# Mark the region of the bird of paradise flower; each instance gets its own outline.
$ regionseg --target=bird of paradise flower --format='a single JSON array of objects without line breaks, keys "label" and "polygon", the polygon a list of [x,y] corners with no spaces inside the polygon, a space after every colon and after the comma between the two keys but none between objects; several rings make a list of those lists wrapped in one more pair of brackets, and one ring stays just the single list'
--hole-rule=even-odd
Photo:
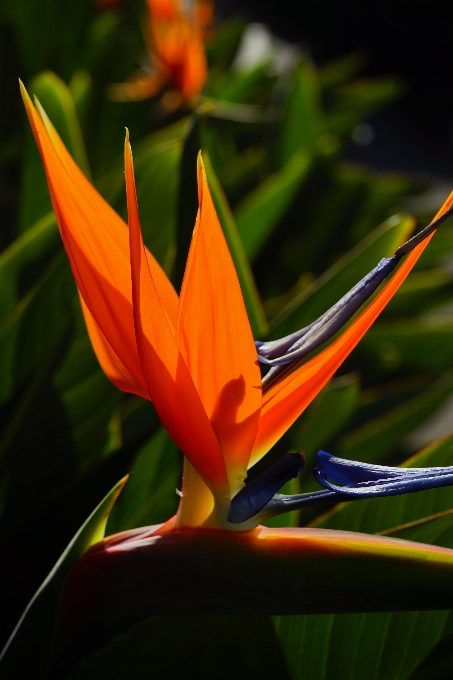
[{"label": "bird of paradise flower", "polygon": [[147,43],[150,62],[149,72],[141,72],[124,83],[112,85],[109,90],[111,98],[118,101],[147,99],[156,95],[169,85],[172,89],[165,98],[163,103],[167,109],[175,109],[184,103],[189,103],[201,93],[207,77],[207,66],[204,45],[204,40],[211,27],[213,9],[211,0],[194,0],[190,4],[190,9],[183,7],[183,0],[147,0],[148,17],[147,24]]},{"label": "bird of paradise flower", "polygon": [[[23,89],[25,105],[45,168],[54,211],[77,284],[90,338],[103,370],[118,388],[151,400],[162,422],[185,456],[181,501],[176,516],[159,526],[133,530],[99,541],[73,566],[62,603],[63,618],[78,616],[196,612],[260,612],[287,613],[397,609],[445,608],[453,593],[453,550],[384,537],[318,529],[269,529],[259,526],[264,518],[304,505],[396,494],[453,484],[453,468],[400,469],[345,461],[320,451],[316,475],[324,490],[292,497],[277,494],[285,482],[300,472],[304,461],[298,453],[284,456],[254,481],[244,486],[248,468],[264,456],[327,383],[407,277],[439,225],[453,213],[453,191],[429,226],[384,260],[335,305],[310,326],[282,340],[269,343],[254,342],[235,269],[215,211],[201,158],[198,166],[199,206],[180,297],[144,243],[141,234],[130,144],[126,135],[125,164],[129,229],[101,197],[73,161],[38,101],[36,109]],[[402,261],[380,292],[336,339],[301,366],[301,358],[333,337]],[[272,365],[262,382],[258,361]]]}]

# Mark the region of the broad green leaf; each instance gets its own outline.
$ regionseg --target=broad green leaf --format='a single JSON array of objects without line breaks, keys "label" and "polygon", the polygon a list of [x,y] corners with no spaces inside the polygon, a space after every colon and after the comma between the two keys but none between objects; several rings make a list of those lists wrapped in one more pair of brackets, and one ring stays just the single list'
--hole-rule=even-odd
[{"label": "broad green leaf", "polygon": [[72,96],[77,117],[82,127],[85,126],[87,115],[93,92],[93,81],[88,71],[80,69],[73,74],[69,83],[69,89]]},{"label": "broad green leaf", "polygon": [[300,419],[290,431],[292,443],[296,450],[304,450],[306,462],[313,461],[314,456],[321,447],[327,446],[330,440],[341,430],[351,417],[359,404],[360,382],[357,374],[349,374],[341,377],[332,379],[313,401]]},{"label": "broad green leaf", "polygon": [[[133,144],[134,166],[134,172],[139,173],[142,167],[146,165],[149,159],[166,148],[166,142],[170,147],[179,143],[182,144],[188,123],[188,119],[184,118],[173,124],[165,127],[150,134]],[[122,214],[124,211],[119,210],[118,206],[123,206],[124,202],[125,189],[124,176],[124,159],[120,149],[113,168],[97,179],[95,183],[97,188],[106,200]]]},{"label": "broad green leaf", "polygon": [[30,602],[1,655],[0,664],[3,680],[29,677],[38,678],[44,677],[49,660],[60,593],[72,566],[89,547],[103,538],[108,516],[126,481],[124,478],[117,484],[92,513],[74,537],[52,570]]},{"label": "broad green leaf", "polygon": [[406,680],[435,644],[450,632],[452,625],[448,611],[434,612],[406,612],[369,614],[275,617],[274,622],[277,634],[288,665],[292,680],[364,680]]},{"label": "broad green leaf", "polygon": [[23,157],[19,206],[18,213],[18,224],[17,228],[19,233],[24,232],[38,221],[46,218],[52,210],[52,206],[48,190],[46,178],[41,159],[34,139],[31,131],[27,126],[25,133]]},{"label": "broad green leaf", "polygon": [[136,175],[137,187],[137,193],[144,239],[148,247],[167,273],[171,273],[176,253],[176,213],[175,209],[179,187],[179,169],[181,160],[182,148],[181,140],[173,140],[157,146],[145,157],[141,155],[139,168]]},{"label": "broad green leaf", "polygon": [[11,314],[19,300],[20,295],[19,288],[19,282],[25,268],[34,261],[46,256],[54,250],[60,242],[59,234],[53,213],[48,213],[0,254],[0,323],[4,322],[7,317]]},{"label": "broad green leaf", "polygon": [[0,377],[0,403],[4,403],[38,365],[41,360],[60,337],[63,330],[66,326],[72,310],[72,302],[75,295],[75,285],[65,255],[61,252],[54,259],[31,289],[20,299],[4,321],[0,329]]},{"label": "broad green leaf", "polygon": [[161,523],[165,521],[177,511],[178,497],[175,491],[181,483],[181,462],[176,446],[162,426],[157,432],[138,452],[131,470],[131,476],[128,484],[120,499],[110,515],[107,533],[110,534],[142,526]]},{"label": "broad green leaf", "polygon": [[409,193],[413,188],[409,179],[400,173],[387,173],[381,174],[369,171],[365,174],[366,180],[364,194],[360,208],[350,227],[350,235],[354,242],[361,240],[365,237],[374,229],[375,225],[394,215],[396,210],[401,208],[401,199]]},{"label": "broad green leaf", "polygon": [[435,308],[439,309],[439,305],[449,297],[449,291],[447,287],[451,282],[452,278],[449,272],[440,267],[425,270],[412,272],[410,277],[408,277],[386,308],[386,315],[410,317],[418,314],[425,309]]},{"label": "broad green leaf", "polygon": [[244,190],[244,187],[257,180],[262,176],[263,166],[266,162],[267,153],[263,146],[255,145],[249,146],[241,153],[236,153],[229,160],[222,164],[221,162],[214,163],[213,154],[219,146],[215,144],[215,140],[208,140],[206,135],[203,142],[216,169],[216,172],[222,185],[229,196],[237,194]]},{"label": "broad green leaf", "polygon": [[[437,230],[435,238],[430,242],[429,247],[424,252],[419,260],[420,268],[424,269],[436,266],[441,263],[445,263],[446,257],[446,253],[453,252],[453,227],[448,222],[441,227],[441,229]],[[429,215],[427,219],[429,219],[431,215]]]},{"label": "broad green leaf", "polygon": [[211,96],[216,100],[228,102],[241,103],[253,102],[256,88],[268,80],[268,64],[264,63],[246,72],[228,71],[221,77],[219,73],[216,82],[211,84]]},{"label": "broad green leaf", "polygon": [[325,130],[343,137],[348,136],[356,125],[371,114],[380,109],[385,105],[396,98],[401,92],[401,84],[394,79],[383,78],[373,80],[361,79],[357,81],[348,83],[336,89],[336,102],[325,115]]},{"label": "broad green leaf", "polygon": [[327,90],[333,87],[340,85],[351,79],[349,78],[362,69],[366,64],[366,60],[363,54],[357,52],[353,52],[345,56],[338,58],[328,62],[320,67],[319,72],[319,81],[322,88]]},{"label": "broad green leaf", "polygon": [[410,235],[414,227],[414,221],[412,217],[406,216],[399,216],[390,219],[376,229],[358,245],[338,261],[311,285],[287,305],[272,321],[270,338],[278,338],[296,331],[314,320],[336,302],[376,265],[382,257],[387,257],[393,254],[399,245],[405,242]]},{"label": "broad green leaf", "polygon": [[453,506],[449,509],[427,517],[395,527],[380,533],[383,535],[388,535],[406,540],[421,541],[429,544],[440,545],[447,547],[453,547]]},{"label": "broad green leaf", "polygon": [[226,240],[236,268],[253,333],[256,338],[266,336],[268,329],[267,323],[251,269],[232,213],[224,193],[210,163],[209,156],[205,153],[203,159],[210,188],[217,213],[225,235]]},{"label": "broad green leaf", "polygon": [[286,109],[281,131],[281,136],[279,154],[279,160],[281,165],[285,164],[291,157],[296,149],[303,148],[309,151],[313,149],[322,126],[323,116],[320,94],[320,87],[316,70],[312,64],[307,61],[299,65],[295,73],[293,84],[286,103]]},{"label": "broad green leaf", "polygon": [[201,130],[203,126],[203,113],[197,112],[191,116],[185,129],[179,175],[179,189],[177,199],[177,216],[176,237],[177,249],[172,279],[176,289],[180,290],[184,274],[187,256],[189,249],[198,209],[197,166],[197,160],[201,145]]},{"label": "broad green leaf", "polygon": [[104,11],[95,18],[88,27],[87,34],[85,37],[85,44],[86,50],[85,57],[86,67],[91,73],[97,67],[111,47],[115,35],[120,24],[120,18],[116,12],[112,12]]},{"label": "broad green leaf", "polygon": [[224,70],[230,66],[235,56],[240,43],[245,26],[244,22],[237,18],[233,18],[221,23],[216,29],[212,37],[209,37],[206,43],[206,51],[208,59],[210,63],[210,74],[213,68]]},{"label": "broad green leaf", "polygon": [[432,313],[413,319],[407,319],[391,321],[379,321],[373,326],[365,337],[361,346],[364,350],[378,357],[382,367],[391,369],[398,368],[408,368],[413,370],[430,371],[435,371],[447,369],[452,365],[453,355],[453,324],[449,315],[436,314]]},{"label": "broad green leaf", "polygon": [[441,639],[439,643],[432,648],[430,652],[410,677],[410,680],[450,680],[453,670],[453,659],[451,651],[452,647],[453,637],[451,633]]},{"label": "broad green leaf", "polygon": [[453,377],[450,373],[446,373],[436,382],[421,394],[403,403],[380,416],[373,419],[353,430],[343,437],[339,444],[338,455],[351,460],[359,460],[372,463],[382,463],[402,438],[423,421],[440,406],[453,390]]},{"label": "broad green leaf", "polygon": [[53,384],[58,391],[70,422],[74,449],[77,456],[80,471],[84,471],[100,458],[109,439],[109,426],[113,412],[119,401],[121,394],[106,377],[98,362],[91,345],[80,308],[79,299],[74,299],[74,331],[72,341],[68,351],[53,377]]},{"label": "broad green leaf", "polygon": [[252,261],[256,256],[281,219],[308,173],[310,165],[310,155],[303,150],[296,152],[280,170],[269,177],[263,182],[240,203],[235,212],[238,230],[243,242],[247,257]]},{"label": "broad green leaf", "polygon": [[9,526],[29,513],[31,508],[41,503],[51,493],[74,480],[75,469],[69,427],[64,409],[57,395],[50,385],[51,375],[62,354],[67,346],[70,334],[70,318],[65,316],[50,339],[49,346],[44,346],[35,367],[25,378],[9,400],[2,404],[2,419],[0,437],[0,476],[8,482],[4,487],[0,505],[2,527],[7,534]]},{"label": "broad green leaf", "polygon": [[[150,135],[144,140],[133,145],[134,166],[141,223],[145,243],[167,273],[171,273],[176,253],[176,237],[177,201],[179,189],[183,134],[185,123],[177,123]],[[106,199],[127,222],[124,180],[123,161],[121,160],[120,165],[97,181],[97,187]]]}]

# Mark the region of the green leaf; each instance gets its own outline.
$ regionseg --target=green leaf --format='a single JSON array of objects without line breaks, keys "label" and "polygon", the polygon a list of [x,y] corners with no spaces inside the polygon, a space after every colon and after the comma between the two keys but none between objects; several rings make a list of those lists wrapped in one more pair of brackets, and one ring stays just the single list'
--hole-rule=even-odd
[{"label": "green leaf", "polygon": [[295,195],[308,173],[310,166],[310,155],[303,150],[296,152],[280,170],[269,177],[263,182],[240,203],[235,212],[238,230],[244,245],[245,252],[249,260],[253,261],[268,238],[274,230],[291,203]]},{"label": "green leaf", "polygon": [[407,177],[399,173],[388,173],[380,174],[369,171],[363,175],[366,180],[364,195],[359,209],[350,227],[350,234],[354,242],[361,240],[369,234],[376,225],[395,214],[395,207],[400,207],[401,199],[411,191],[412,185]]},{"label": "green leaf", "polygon": [[439,306],[443,301],[447,301],[450,296],[448,286],[451,283],[452,277],[449,272],[440,267],[438,267],[420,271],[412,271],[410,276],[406,279],[386,308],[386,315],[410,317],[411,316],[418,315],[425,310],[431,310],[434,306],[433,312],[439,312]]},{"label": "green leaf", "polygon": [[[183,132],[188,121],[184,120],[149,135],[145,139],[133,144],[134,168],[142,230],[145,242],[147,246],[167,273],[172,271],[176,253],[176,240],[177,204],[180,182],[180,169],[183,146]],[[98,180],[97,187],[104,197],[127,222],[127,217],[123,163],[122,158],[118,166]]]},{"label": "green leaf", "polygon": [[181,482],[181,457],[178,453],[177,448],[163,427],[160,427],[156,434],[139,450],[134,461],[129,482],[121,497],[110,515],[107,534],[110,534],[142,526],[164,522],[176,512],[178,503],[178,497],[175,491]]},{"label": "green leaf", "polygon": [[406,368],[422,371],[435,371],[447,369],[452,365],[453,355],[453,323],[448,315],[437,315],[432,312],[418,318],[377,322],[364,338],[361,347],[369,353],[378,357],[383,368]]},{"label": "green leaf", "polygon": [[291,157],[296,149],[303,148],[310,151],[314,147],[322,126],[323,115],[318,77],[316,70],[312,64],[307,61],[299,65],[296,71],[292,87],[287,100],[285,115],[281,130],[281,137],[279,155],[279,160],[281,165],[285,164]]},{"label": "green leaf", "polygon": [[362,69],[366,64],[366,60],[363,54],[357,52],[353,52],[345,56],[333,60],[321,66],[319,70],[319,78],[320,84],[323,89],[329,89],[336,86],[341,85],[345,82],[350,80],[350,77]]},{"label": "green leaf", "polygon": [[304,450],[306,462],[314,462],[314,457],[319,449],[323,446],[327,446],[330,440],[341,430],[351,417],[359,404],[360,382],[357,374],[349,374],[344,376],[332,379],[313,401],[301,418],[291,430],[290,435],[292,443],[296,450]]},{"label": "green leaf", "polygon": [[400,612],[394,613],[348,615],[276,617],[274,621],[277,634],[293,680],[364,680],[406,680],[438,641],[448,634],[452,624],[448,612]]},{"label": "green leaf", "polygon": [[418,425],[437,409],[451,393],[453,389],[453,375],[448,372],[421,394],[403,403],[384,414],[371,420],[345,435],[339,443],[338,456],[353,460],[360,460],[364,462],[382,463],[402,438]]},{"label": "green leaf", "polygon": [[253,102],[256,88],[268,80],[268,64],[264,63],[257,66],[251,70],[246,72],[228,71],[217,78],[216,81],[211,83],[211,89],[208,94],[216,100],[221,101],[237,103],[242,103]]},{"label": "green leaf", "polygon": [[210,73],[213,68],[224,70],[230,66],[236,54],[238,48],[241,41],[245,25],[243,21],[237,18],[233,18],[221,23],[216,29],[212,37],[208,38],[206,45],[206,51],[208,59],[210,63]]},{"label": "green leaf", "polygon": [[88,71],[80,69],[73,74],[69,83],[69,88],[73,100],[76,113],[81,125],[84,126],[85,124],[93,92],[93,81]]},{"label": "green leaf", "polygon": [[214,172],[208,156],[205,152],[203,158],[207,176],[215,207],[233,260],[236,268],[252,330],[255,337],[262,337],[266,335],[268,330],[267,323],[253,276],[237,227],[235,220],[221,186]]},{"label": "green leaf", "polygon": [[121,393],[107,378],[103,372],[94,353],[88,335],[78,299],[74,299],[74,331],[71,344],[63,360],[54,374],[52,382],[58,392],[69,419],[74,449],[77,456],[79,470],[84,471],[96,462],[103,454],[110,436],[109,427],[113,412],[121,397]]},{"label": "green leaf", "polygon": [[61,252],[54,259],[31,289],[22,297],[0,327],[0,386],[0,403],[5,402],[37,366],[44,356],[60,337],[63,330],[66,326],[72,310],[72,302],[75,295],[75,285],[65,255]]},{"label": "green leaf", "polygon": [[24,269],[34,261],[47,255],[60,243],[60,237],[53,213],[48,213],[0,254],[0,325],[11,314],[19,300],[19,282]]},{"label": "green leaf", "polygon": [[291,301],[272,321],[270,338],[279,338],[296,331],[314,320],[336,302],[376,265],[382,257],[387,257],[393,254],[398,246],[405,242],[413,230],[415,222],[412,217],[403,215],[389,219],[375,230],[359,244],[339,260],[309,287]]},{"label": "green leaf", "polygon": [[44,676],[52,641],[60,593],[72,566],[86,551],[91,546],[103,538],[109,514],[126,481],[126,477],[118,483],[93,512],[71,541],[50,573],[30,602],[3,651],[0,660],[0,666],[4,680],[26,677],[40,678]]},{"label": "green leaf", "polygon": [[201,131],[203,124],[203,113],[195,113],[189,120],[185,131],[180,168],[180,176],[177,203],[177,249],[173,274],[172,278],[177,290],[179,290],[183,279],[187,256],[189,249],[198,209],[197,166],[197,159],[201,146]]},{"label": "green leaf", "polygon": [[157,145],[146,156],[141,154],[138,170],[136,174],[138,200],[144,239],[148,247],[167,273],[171,273],[176,253],[176,212],[175,208],[179,187],[179,169],[181,160],[182,148],[181,138]]},{"label": "green leaf", "polygon": [[354,127],[370,115],[380,109],[400,95],[402,88],[401,83],[395,79],[384,78],[380,79],[362,79],[348,83],[336,89],[336,102],[325,115],[325,130],[343,137],[349,136]]}]

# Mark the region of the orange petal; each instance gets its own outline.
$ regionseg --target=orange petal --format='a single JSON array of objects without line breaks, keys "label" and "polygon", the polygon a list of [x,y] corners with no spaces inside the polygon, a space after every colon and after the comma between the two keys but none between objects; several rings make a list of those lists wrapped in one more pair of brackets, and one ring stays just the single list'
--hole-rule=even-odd
[{"label": "orange petal", "polygon": [[221,447],[233,493],[242,487],[250,454],[257,431],[261,404],[261,380],[256,350],[237,275],[213,204],[201,158],[199,156],[198,178],[200,207],[192,239],[180,296],[177,337],[177,341]]},{"label": "orange petal", "polygon": [[209,36],[212,31],[214,20],[214,11],[213,0],[195,0],[192,12],[192,22],[198,29],[204,37]]},{"label": "orange petal", "polygon": [[153,97],[161,91],[164,87],[166,78],[161,72],[157,71],[151,75],[141,75],[134,77],[123,83],[116,83],[109,86],[108,91],[109,98],[113,101],[138,101]]},{"label": "orange petal", "polygon": [[207,65],[203,41],[202,31],[195,20],[191,22],[191,17],[182,11],[181,3],[177,3],[173,0],[148,0],[148,5],[150,12],[150,35],[151,39],[150,52],[156,56],[158,61],[166,72],[169,79],[184,98],[189,100],[198,95],[204,87],[207,75]]},{"label": "orange petal", "polygon": [[[252,464],[261,458],[280,438],[315,397],[351,352],[402,284],[428,244],[435,232],[416,247],[409,255],[379,294],[350,326],[326,349],[269,389],[263,397],[263,404],[260,425],[250,462]],[[448,209],[453,202],[453,191],[437,214],[436,218]]]},{"label": "orange petal", "polygon": [[214,493],[228,493],[225,465],[219,445],[183,358],[177,346],[173,330],[161,301],[148,261],[141,234],[130,145],[126,136],[125,155],[126,185],[129,223],[132,283],[135,330],[138,349],[150,395],[163,425]]},{"label": "orange petal", "polygon": [[131,392],[144,398],[150,400],[149,392],[145,384],[137,382],[112,348],[80,295],[80,301],[88,333],[94,350],[98,360],[104,372],[114,385],[119,389],[126,392]]},{"label": "orange petal", "polygon": [[181,14],[181,2],[177,0],[147,0],[148,10],[151,15],[151,20],[155,22],[172,22],[178,19]]},{"label": "orange petal", "polygon": [[175,74],[174,81],[185,98],[190,100],[200,94],[205,84],[207,76],[207,65],[203,41],[200,31],[192,30],[185,43],[183,57],[180,69]]},{"label": "orange petal", "polygon": [[[21,85],[25,105],[46,172],[50,192],[55,213],[63,240],[79,290],[103,337],[125,369],[123,376],[132,375],[132,381],[127,386],[128,391],[143,395],[147,393],[136,345],[132,309],[132,296],[130,276],[128,232],[126,225],[98,193],[78,168],[42,109],[39,116],[25,90]],[[150,255],[149,259],[159,290],[159,294],[170,319],[175,323],[177,312],[177,295],[158,263]],[[99,349],[103,343],[102,339],[94,345],[103,366],[104,351]]]}]

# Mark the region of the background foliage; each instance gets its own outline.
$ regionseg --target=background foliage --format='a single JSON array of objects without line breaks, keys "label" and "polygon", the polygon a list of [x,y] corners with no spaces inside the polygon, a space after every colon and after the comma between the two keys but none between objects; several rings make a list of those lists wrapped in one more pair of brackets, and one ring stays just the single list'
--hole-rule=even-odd
[{"label": "background foliage", "polygon": [[[84,327],[75,288],[52,213],[44,173],[21,107],[16,78],[20,76],[38,97],[79,165],[120,214],[126,215],[121,148],[127,124],[134,150],[139,204],[146,243],[175,283],[179,287],[196,211],[196,155],[202,147],[214,200],[238,271],[255,338],[275,338],[297,330],[323,312],[385,256],[389,256],[412,232],[416,221],[405,212],[405,197],[421,189],[420,181],[398,172],[382,173],[346,160],[348,149],[370,115],[387,105],[402,93],[397,79],[361,77],[362,59],[354,54],[317,66],[301,52],[285,70],[272,54],[252,66],[235,59],[248,26],[236,16],[220,24],[207,45],[210,70],[203,101],[195,111],[165,112],[158,99],[115,104],[105,96],[108,84],[123,81],[135,70],[145,50],[140,26],[145,8],[137,1],[102,10],[91,0],[65,3],[60,0],[4,0],[0,5],[2,121],[0,128],[0,174],[3,196],[0,241],[0,414],[1,640],[5,642],[25,606],[83,522],[109,490],[130,470],[133,474],[109,517],[107,533],[165,521],[176,509],[182,456],[161,426],[149,402],[120,393],[108,382],[96,361]],[[288,678],[449,678],[453,670],[451,650],[452,620],[449,611],[304,617],[183,619],[154,618],[131,625],[129,630],[81,642],[77,655],[59,669],[62,678],[173,676],[181,667],[197,670],[200,677],[264,677],[272,672]],[[453,390],[453,285],[453,226],[445,225],[436,236],[409,279],[345,365],[269,455],[269,459],[289,450],[306,451],[304,476],[292,483],[292,491],[316,488],[309,474],[319,447],[349,459],[397,465],[422,448],[413,432],[448,400]],[[312,525],[394,535],[453,548],[453,490],[441,489],[422,494],[342,505],[319,517],[314,511],[279,517],[273,524]],[[406,465],[448,465],[452,460],[453,438],[431,443]],[[419,222],[426,223],[430,216],[420,202]],[[167,641],[180,638],[177,651]]]}]

